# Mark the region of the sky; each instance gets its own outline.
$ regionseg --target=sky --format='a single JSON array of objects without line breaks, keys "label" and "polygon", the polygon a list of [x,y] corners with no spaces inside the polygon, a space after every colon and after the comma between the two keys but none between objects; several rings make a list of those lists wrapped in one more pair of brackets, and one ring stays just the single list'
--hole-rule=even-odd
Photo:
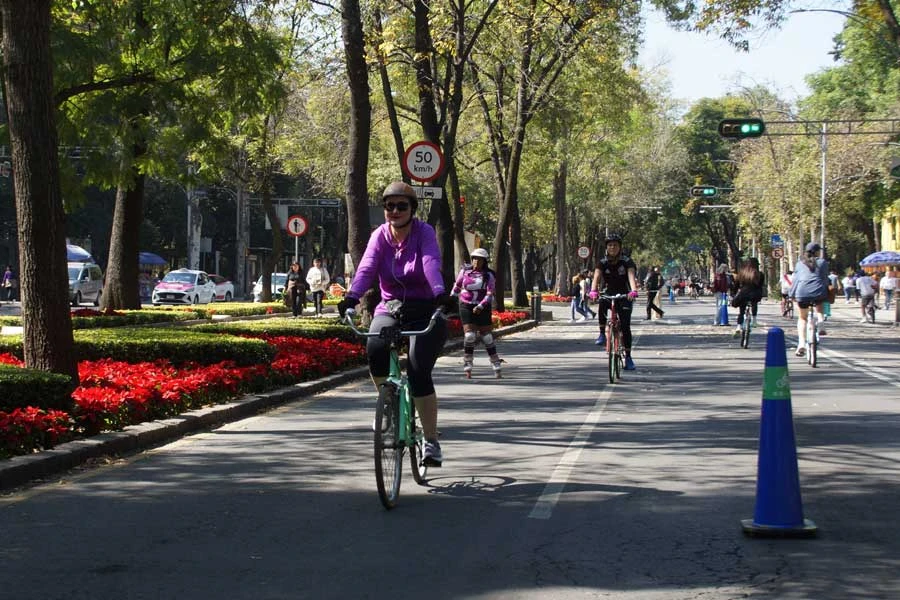
[{"label": "sky", "polygon": [[792,14],[781,29],[750,38],[750,51],[746,53],[737,51],[720,39],[700,33],[674,31],[659,13],[648,14],[644,46],[640,56],[640,65],[653,70],[665,69],[672,87],[672,96],[690,102],[706,97],[719,97],[739,90],[741,86],[765,85],[775,90],[785,99],[792,100],[808,95],[809,90],[804,81],[804,76],[835,64],[828,52],[833,48],[832,37],[842,29],[845,18],[838,14],[817,12]]}]

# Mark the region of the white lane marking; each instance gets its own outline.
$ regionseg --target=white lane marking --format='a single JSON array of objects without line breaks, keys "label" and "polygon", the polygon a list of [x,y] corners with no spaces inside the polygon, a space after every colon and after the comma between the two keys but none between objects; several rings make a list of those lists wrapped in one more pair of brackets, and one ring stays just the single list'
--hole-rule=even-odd
[{"label": "white lane marking", "polygon": [[827,359],[853,371],[857,371],[884,382],[895,387],[900,388],[900,380],[897,380],[894,372],[878,367],[867,365],[865,362],[858,359],[854,359],[840,352],[833,350],[826,350],[820,347],[817,350],[817,355]]},{"label": "white lane marking", "polygon": [[528,517],[538,519],[549,519],[569,478],[579,459],[582,451],[586,445],[591,434],[600,420],[613,389],[613,385],[607,385],[598,398],[595,404],[569,445],[554,470],[541,495],[537,500]]}]

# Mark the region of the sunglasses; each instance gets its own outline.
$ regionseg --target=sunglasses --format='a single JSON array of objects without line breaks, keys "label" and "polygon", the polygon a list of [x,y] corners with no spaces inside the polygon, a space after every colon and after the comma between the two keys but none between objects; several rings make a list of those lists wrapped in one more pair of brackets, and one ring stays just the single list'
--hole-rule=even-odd
[{"label": "sunglasses", "polygon": [[403,202],[395,203],[390,202],[383,204],[383,206],[386,212],[393,212],[395,209],[401,212],[404,212],[410,208],[410,204],[407,202]]}]

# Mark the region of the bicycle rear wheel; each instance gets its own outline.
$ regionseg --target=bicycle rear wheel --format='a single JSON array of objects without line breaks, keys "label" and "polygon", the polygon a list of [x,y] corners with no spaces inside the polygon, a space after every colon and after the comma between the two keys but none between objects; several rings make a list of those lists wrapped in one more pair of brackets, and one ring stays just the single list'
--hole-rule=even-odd
[{"label": "bicycle rear wheel", "polygon": [[374,455],[376,480],[379,497],[385,508],[390,509],[394,507],[399,496],[399,492],[402,472],[402,461],[404,448],[399,441],[399,397],[397,385],[390,383],[384,383],[380,388],[376,408],[374,440]]},{"label": "bicycle rear wheel", "polygon": [[745,349],[749,347],[749,342],[751,327],[748,321],[749,317],[745,317],[744,325],[742,325],[741,340],[741,347]]},{"label": "bicycle rear wheel", "polygon": [[[808,324],[807,327],[807,360],[809,365],[814,368],[817,366],[817,357],[818,335],[816,326]],[[809,320],[815,318],[814,316],[810,315]]]},{"label": "bicycle rear wheel", "polygon": [[410,402],[410,434],[414,443],[410,447],[410,464],[413,477],[416,483],[420,485],[425,485],[427,476],[428,466],[423,463],[424,447],[425,442],[420,418],[415,408],[414,402]]}]

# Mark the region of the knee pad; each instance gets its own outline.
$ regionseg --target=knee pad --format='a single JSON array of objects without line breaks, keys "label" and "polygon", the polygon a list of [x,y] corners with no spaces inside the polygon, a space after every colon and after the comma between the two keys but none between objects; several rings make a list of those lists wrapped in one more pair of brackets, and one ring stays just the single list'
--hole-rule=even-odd
[{"label": "knee pad", "polygon": [[474,345],[476,341],[477,337],[476,332],[472,331],[466,331],[464,334],[464,344]]},{"label": "knee pad", "polygon": [[493,334],[489,332],[482,335],[482,340],[485,346],[489,346],[493,345],[494,341],[494,339],[492,335]]}]

